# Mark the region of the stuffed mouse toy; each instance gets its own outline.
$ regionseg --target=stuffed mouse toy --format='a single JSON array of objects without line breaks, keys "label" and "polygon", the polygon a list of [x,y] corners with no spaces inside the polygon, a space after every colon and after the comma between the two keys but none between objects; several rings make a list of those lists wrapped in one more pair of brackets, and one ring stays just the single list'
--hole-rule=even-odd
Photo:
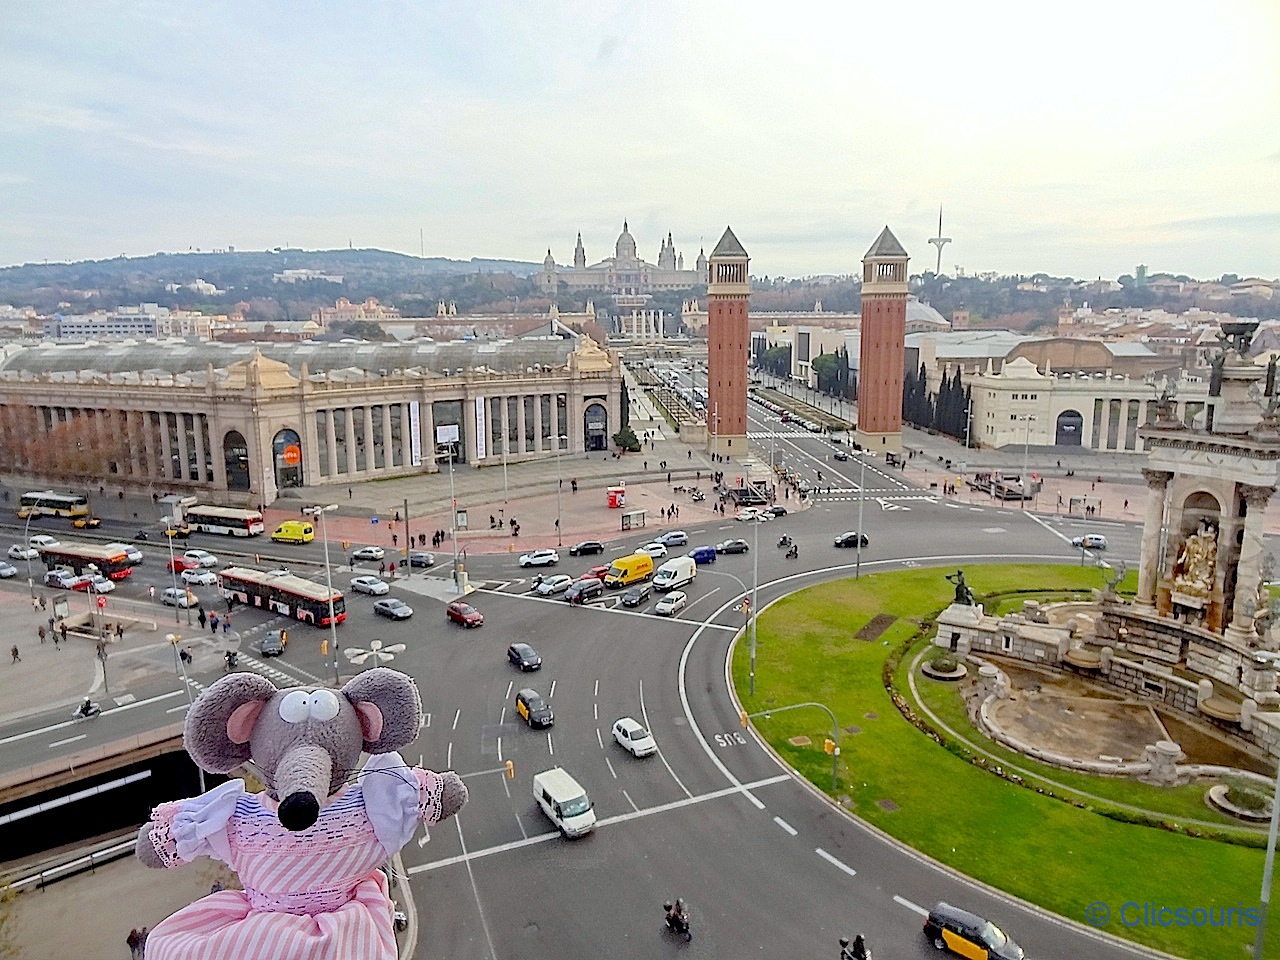
[{"label": "stuffed mouse toy", "polygon": [[[385,876],[379,868],[412,838],[420,822],[435,823],[456,813],[467,800],[467,789],[458,774],[407,766],[395,750],[415,740],[424,717],[415,681],[399,671],[377,668],[360,673],[340,690],[304,687],[280,690],[260,675],[238,672],[217,680],[195,702],[185,721],[184,744],[194,761],[207,772],[227,773],[251,759],[265,780],[266,791],[251,796],[237,778],[194,798],[161,804],[140,831],[135,852],[147,867],[174,867],[203,855],[224,862],[238,873],[245,890],[215,892],[178,911],[151,930],[147,944],[148,960],[248,960],[278,958],[390,960],[398,954]],[[373,755],[351,784],[362,750]]]}]

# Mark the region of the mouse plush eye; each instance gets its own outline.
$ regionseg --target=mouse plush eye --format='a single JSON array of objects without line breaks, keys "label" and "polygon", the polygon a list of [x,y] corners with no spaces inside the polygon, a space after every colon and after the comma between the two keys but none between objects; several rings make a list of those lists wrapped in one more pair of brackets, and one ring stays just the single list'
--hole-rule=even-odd
[{"label": "mouse plush eye", "polygon": [[304,722],[311,716],[311,697],[306,691],[296,690],[285,695],[280,702],[279,709],[280,716],[285,722],[293,724]]},{"label": "mouse plush eye", "polygon": [[308,705],[310,716],[317,721],[329,721],[338,715],[340,705],[337,695],[329,690],[318,690],[310,693]]}]

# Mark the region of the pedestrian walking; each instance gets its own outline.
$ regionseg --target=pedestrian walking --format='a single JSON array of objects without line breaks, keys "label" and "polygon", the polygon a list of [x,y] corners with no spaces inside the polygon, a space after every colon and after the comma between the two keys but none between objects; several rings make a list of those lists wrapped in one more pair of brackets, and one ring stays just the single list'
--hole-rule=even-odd
[{"label": "pedestrian walking", "polygon": [[229,614],[222,619],[222,628],[224,635],[228,634],[230,630],[231,624],[231,619]]},{"label": "pedestrian walking", "polygon": [[33,607],[33,611],[37,611],[41,609],[40,606],[39,599],[33,595],[31,599]]},{"label": "pedestrian walking", "polygon": [[50,616],[47,621],[48,627],[51,632],[56,626],[56,620],[54,616]]},{"label": "pedestrian walking", "polygon": [[391,536],[393,544],[393,548],[398,546],[398,535],[394,533]]},{"label": "pedestrian walking", "polygon": [[396,564],[394,561],[389,564],[389,575],[391,579],[395,579],[396,575]]},{"label": "pedestrian walking", "polygon": [[126,938],[126,943],[130,950],[132,960],[138,960],[140,953],[141,938],[137,928],[132,928]]},{"label": "pedestrian walking", "polygon": [[53,632],[53,640],[56,651],[61,649],[60,645],[61,635],[57,632]]},{"label": "pedestrian walking", "polygon": [[209,623],[212,634],[216,635],[219,621],[218,615],[215,613],[209,616]]},{"label": "pedestrian walking", "polygon": [[21,662],[19,648],[15,643],[11,648],[11,663],[15,664]]},{"label": "pedestrian walking", "polygon": [[155,589],[154,585],[148,585],[148,591],[149,599],[154,601],[155,595]]},{"label": "pedestrian walking", "polygon": [[348,497],[350,501],[352,498],[352,489],[350,486],[348,489]]},{"label": "pedestrian walking", "polygon": [[381,576],[386,573],[386,562],[381,562],[379,566],[379,575]]},{"label": "pedestrian walking", "polygon": [[46,633],[46,628],[42,625],[38,627],[37,633],[39,640],[41,644],[45,643],[47,634]]},{"label": "pedestrian walking", "polygon": [[197,619],[202,630],[206,627],[208,616],[201,605],[198,609]]},{"label": "pedestrian walking", "polygon": [[67,641],[68,627],[65,621],[58,622],[58,633],[63,643]]},{"label": "pedestrian walking", "polygon": [[125,628],[123,622],[117,622],[116,627],[116,638],[121,641],[123,640],[124,632]]},{"label": "pedestrian walking", "polygon": [[40,595],[38,600],[39,606],[42,611],[46,609],[46,598],[43,594]]}]

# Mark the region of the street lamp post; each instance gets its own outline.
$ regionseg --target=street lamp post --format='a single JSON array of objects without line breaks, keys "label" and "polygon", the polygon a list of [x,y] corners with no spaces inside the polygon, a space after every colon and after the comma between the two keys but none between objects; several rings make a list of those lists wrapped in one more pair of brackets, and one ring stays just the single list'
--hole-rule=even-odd
[{"label": "street lamp post", "polygon": [[[1267,846],[1265,856],[1260,900],[1259,915],[1252,955],[1259,960],[1264,956],[1265,935],[1269,909],[1277,837],[1280,832],[1280,763],[1278,763],[1276,783],[1273,795]],[[1258,651],[1253,654],[1255,666],[1264,667],[1268,666],[1273,670],[1280,669],[1280,653]]]},{"label": "street lamp post", "polygon": [[31,563],[32,558],[31,554],[32,548],[30,543],[29,532],[30,522],[35,513],[34,508],[27,516],[24,528],[23,546],[26,559],[29,589],[33,599],[35,597],[34,584]]},{"label": "street lamp post", "polygon": [[[185,667],[185,661],[179,656],[178,649],[182,639],[181,635],[172,633],[165,636],[173,646],[175,658],[175,664],[180,671],[188,702],[189,709],[193,706],[193,701],[190,684]],[[201,794],[205,792],[206,788],[203,768],[196,764],[199,778],[199,787]]]},{"label": "street lamp post", "polygon": [[[175,623],[180,623],[180,609],[178,601],[177,578],[177,572],[173,544],[174,537],[168,534],[168,530],[175,528],[175,522],[170,516],[165,516],[161,518],[166,527],[166,536],[170,557],[171,582],[173,590],[175,617]],[[182,596],[185,603],[185,590]]]},{"label": "street lamp post", "polygon": [[855,573],[855,579],[859,579],[861,562],[864,514],[866,452],[859,452],[860,471],[858,511],[858,526],[855,544],[856,550]]},{"label": "street lamp post", "polygon": [[557,471],[557,518],[556,522],[557,542],[558,547],[562,545],[562,535],[561,531],[562,521],[562,489],[561,456],[563,446],[568,437],[564,435],[557,435],[556,439],[557,447],[556,455]]},{"label": "street lamp post", "polygon": [[326,583],[328,594],[330,637],[330,644],[333,658],[334,682],[336,688],[339,684],[338,651],[336,633],[336,620],[333,599],[334,592],[332,586],[331,569],[329,559],[329,541],[327,535],[326,513],[338,509],[338,504],[332,504],[321,507],[313,506],[305,509],[306,515],[318,516],[320,520],[324,552]]},{"label": "street lamp post", "polygon": [[755,689],[756,657],[756,620],[758,613],[758,561],[759,557],[758,540],[760,519],[752,520],[753,526],[753,543],[752,547],[753,561],[753,579],[750,614],[750,658],[749,693],[754,697]]},{"label": "street lamp post", "polygon": [[1028,455],[1030,428],[1031,423],[1036,420],[1036,416],[1029,414],[1018,415],[1018,420],[1026,423],[1026,432],[1024,438],[1024,451],[1021,481],[1021,495],[1020,505],[1023,510],[1027,500],[1028,484]]}]

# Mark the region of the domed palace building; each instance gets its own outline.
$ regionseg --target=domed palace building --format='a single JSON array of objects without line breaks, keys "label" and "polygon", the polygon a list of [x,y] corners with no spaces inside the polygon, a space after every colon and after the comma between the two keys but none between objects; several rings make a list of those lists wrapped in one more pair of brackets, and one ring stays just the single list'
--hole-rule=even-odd
[{"label": "domed palace building", "polygon": [[533,276],[542,292],[550,297],[556,295],[562,286],[570,291],[585,290],[600,290],[619,296],[641,296],[661,290],[686,290],[706,283],[707,258],[700,250],[694,269],[685,270],[683,254],[677,252],[670,232],[662,245],[655,264],[638,258],[636,242],[624,220],[623,229],[615,244],[615,254],[589,266],[580,232],[577,238],[572,267],[558,266],[549,248],[541,272]]},{"label": "domed palace building", "polygon": [[182,340],[0,347],[0,470],[37,484],[89,477],[143,493],[158,488],[196,493],[220,501],[255,505],[274,501],[282,488],[328,485],[438,471],[450,461],[480,467],[604,449],[620,426],[622,369],[616,356],[589,338],[563,335],[494,341],[231,343]]}]

